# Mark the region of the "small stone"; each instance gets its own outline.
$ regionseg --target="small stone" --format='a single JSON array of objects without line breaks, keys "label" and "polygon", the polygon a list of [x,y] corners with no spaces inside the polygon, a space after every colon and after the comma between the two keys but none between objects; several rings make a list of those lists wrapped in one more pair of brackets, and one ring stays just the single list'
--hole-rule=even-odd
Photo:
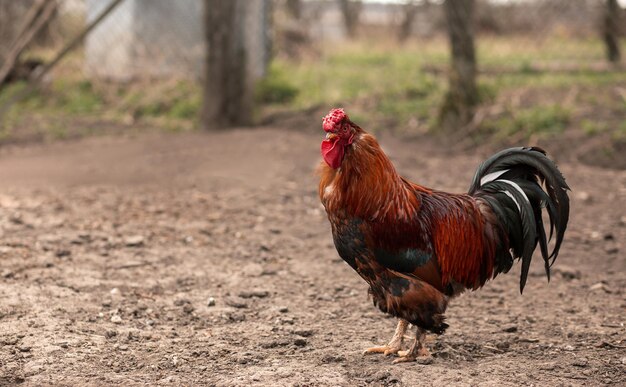
[{"label": "small stone", "polygon": [[120,292],[118,288],[112,288],[110,292],[111,296],[119,296],[120,294]]},{"label": "small stone", "polygon": [[127,346],[129,345],[121,345],[117,348],[122,351],[127,351],[129,347]]},{"label": "small stone", "polygon": [[337,363],[345,361],[346,359],[344,356],[340,355],[326,355],[320,360],[324,363]]},{"label": "small stone", "polygon": [[10,336],[6,338],[5,337],[2,341],[2,344],[7,345],[15,345],[19,342],[19,338],[16,336]]},{"label": "small stone", "polygon": [[191,304],[185,304],[183,308],[183,312],[187,314],[191,314],[195,309]]},{"label": "small stone", "polygon": [[67,249],[60,249],[55,252],[55,256],[58,258],[67,257],[71,255],[71,251]]},{"label": "small stone", "polygon": [[243,291],[239,293],[239,297],[247,299],[252,298],[254,297],[259,298],[264,298],[268,296],[270,292],[263,290],[254,290],[250,291]]},{"label": "small stone", "polygon": [[558,265],[560,266],[554,268],[553,270],[555,273],[559,273],[564,279],[569,280],[580,279],[582,276],[580,270],[575,269],[571,267],[562,265]]},{"label": "small stone", "polygon": [[122,322],[122,318],[118,315],[116,314],[111,317],[110,321],[116,324],[121,324]]},{"label": "small stone", "polygon": [[588,364],[588,359],[583,357],[577,359],[572,362],[572,365],[578,367],[586,367]]},{"label": "small stone", "polygon": [[307,340],[300,338],[299,338],[294,341],[294,344],[299,347],[303,347],[307,345]]},{"label": "small stone", "polygon": [[424,365],[428,365],[433,363],[434,359],[432,356],[426,356],[422,357],[418,357],[416,360],[417,363],[420,364]]},{"label": "small stone", "polygon": [[576,198],[584,203],[591,203],[593,200],[592,196],[587,192],[583,191],[581,191],[577,193]]},{"label": "small stone", "polygon": [[571,345],[566,345],[566,346],[562,348],[566,351],[573,351],[574,349],[575,348]]},{"label": "small stone", "polygon": [[184,299],[178,299],[174,301],[174,305],[177,306],[182,306],[186,304],[190,304],[190,301],[187,299],[182,298]]},{"label": "small stone", "polygon": [[211,307],[216,305],[216,301],[215,298],[211,297],[209,297],[207,301],[207,306],[210,307]]},{"label": "small stone", "polygon": [[287,313],[289,310],[287,306],[282,306],[278,308],[278,311],[281,313]]},{"label": "small stone", "polygon": [[595,284],[590,286],[589,289],[591,291],[595,291],[602,290],[606,293],[612,293],[612,290],[605,284],[601,282]]},{"label": "small stone", "polygon": [[619,252],[619,248],[616,246],[606,246],[605,248],[605,252],[608,254],[617,254]]},{"label": "small stone", "polygon": [[133,235],[135,236],[130,236],[125,238],[124,242],[127,247],[138,247],[143,245],[144,243],[144,237],[140,235]]},{"label": "small stone", "polygon": [[243,309],[248,307],[247,303],[244,302],[239,300],[230,298],[231,299],[227,299],[225,303],[229,306],[240,309]]},{"label": "small stone", "polygon": [[517,332],[518,328],[516,325],[511,325],[509,326],[505,327],[504,326],[503,331],[509,333]]},{"label": "small stone", "polygon": [[117,331],[113,330],[107,330],[105,333],[105,338],[110,339],[118,335]]},{"label": "small stone", "polygon": [[19,351],[22,352],[29,352],[31,351],[31,347],[26,345],[22,345],[18,347]]},{"label": "small stone", "polygon": [[295,334],[299,336],[305,337],[309,337],[313,335],[314,332],[312,330],[308,330],[304,329],[305,330],[297,330],[293,332]]}]

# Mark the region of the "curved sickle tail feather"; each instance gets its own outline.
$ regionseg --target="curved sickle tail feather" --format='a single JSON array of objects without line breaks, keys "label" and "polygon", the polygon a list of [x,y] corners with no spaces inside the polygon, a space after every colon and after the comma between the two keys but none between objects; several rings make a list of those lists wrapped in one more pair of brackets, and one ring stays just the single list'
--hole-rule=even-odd
[{"label": "curved sickle tail feather", "polygon": [[[536,147],[521,147],[504,150],[492,156],[479,166],[469,189],[469,194],[487,202],[499,220],[502,230],[514,257],[522,259],[522,270],[520,280],[520,292],[523,292],[526,282],[533,253],[538,243],[545,265],[546,276],[550,279],[550,268],[558,256],[569,218],[569,198],[567,192],[569,188],[557,167],[547,156],[543,149]],[[496,273],[508,271],[512,264],[511,252],[501,250],[496,257]],[[542,217],[542,208],[546,208],[550,223],[550,233],[547,238]],[[550,253],[547,245],[555,233],[556,239],[553,249]]]}]

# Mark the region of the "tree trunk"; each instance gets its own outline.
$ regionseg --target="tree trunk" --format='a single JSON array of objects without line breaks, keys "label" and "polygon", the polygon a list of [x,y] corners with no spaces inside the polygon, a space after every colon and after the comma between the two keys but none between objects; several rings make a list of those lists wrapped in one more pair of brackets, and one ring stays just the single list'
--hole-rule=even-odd
[{"label": "tree trunk", "polygon": [[251,124],[253,112],[253,81],[247,65],[249,58],[246,52],[244,30],[246,0],[205,0],[204,24],[207,48],[202,114],[201,118],[203,128],[208,129],[221,128]]},{"label": "tree trunk", "polygon": [[451,47],[451,67],[448,92],[441,110],[441,124],[444,129],[457,129],[471,121],[473,114],[473,108],[478,104],[479,100],[476,84],[476,63],[474,43],[474,29],[473,24],[474,0],[445,0],[444,7],[448,33]]},{"label": "tree trunk", "polygon": [[617,0],[606,0],[606,8],[604,13],[603,32],[603,37],[606,45],[607,53],[607,59],[613,63],[618,63],[621,57],[620,53],[619,40],[618,36],[619,34],[619,16],[620,11]]},{"label": "tree trunk", "polygon": [[299,21],[302,17],[302,7],[301,0],[287,0],[286,3],[286,8],[290,16],[295,20]]},{"label": "tree trunk", "polygon": [[350,39],[354,38],[356,37],[359,18],[362,7],[361,1],[353,0],[340,0],[340,6],[343,16],[347,34]]},{"label": "tree trunk", "polygon": [[403,43],[411,35],[413,23],[414,20],[419,8],[418,4],[414,1],[408,1],[403,7],[403,16],[398,33],[398,40]]}]

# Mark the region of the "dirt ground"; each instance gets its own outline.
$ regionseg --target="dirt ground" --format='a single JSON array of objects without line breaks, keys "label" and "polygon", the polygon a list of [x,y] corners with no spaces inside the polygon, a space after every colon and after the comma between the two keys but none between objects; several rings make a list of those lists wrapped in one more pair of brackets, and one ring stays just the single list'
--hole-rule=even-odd
[{"label": "dirt ground", "polygon": [[[519,270],[497,278],[481,290],[453,300],[447,314],[450,327],[444,336],[428,338],[434,357],[432,364],[391,364],[392,358],[361,355],[364,348],[388,341],[396,322],[380,313],[367,298],[366,285],[338,256],[332,244],[329,225],[316,195],[317,180],[314,174],[322,134],[262,128],[210,134],[146,134],[90,138],[50,144],[12,146],[0,149],[0,385],[271,385],[318,386],[400,385],[411,386],[624,385],[626,378],[626,171],[604,170],[569,162],[560,165],[573,190],[570,227],[551,282],[547,283],[538,260],[534,262],[524,295],[519,295]],[[422,141],[404,142],[387,136],[381,141],[402,174],[424,185],[457,192],[464,191],[484,154],[451,155]]]}]

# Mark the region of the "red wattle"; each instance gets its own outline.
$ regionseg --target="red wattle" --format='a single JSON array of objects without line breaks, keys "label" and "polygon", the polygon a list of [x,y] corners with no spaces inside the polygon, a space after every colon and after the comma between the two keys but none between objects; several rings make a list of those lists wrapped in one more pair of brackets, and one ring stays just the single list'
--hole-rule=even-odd
[{"label": "red wattle", "polygon": [[344,151],[344,147],[341,143],[338,138],[331,140],[327,139],[322,141],[321,146],[321,153],[325,162],[332,168],[335,169],[339,168],[343,159]]}]

